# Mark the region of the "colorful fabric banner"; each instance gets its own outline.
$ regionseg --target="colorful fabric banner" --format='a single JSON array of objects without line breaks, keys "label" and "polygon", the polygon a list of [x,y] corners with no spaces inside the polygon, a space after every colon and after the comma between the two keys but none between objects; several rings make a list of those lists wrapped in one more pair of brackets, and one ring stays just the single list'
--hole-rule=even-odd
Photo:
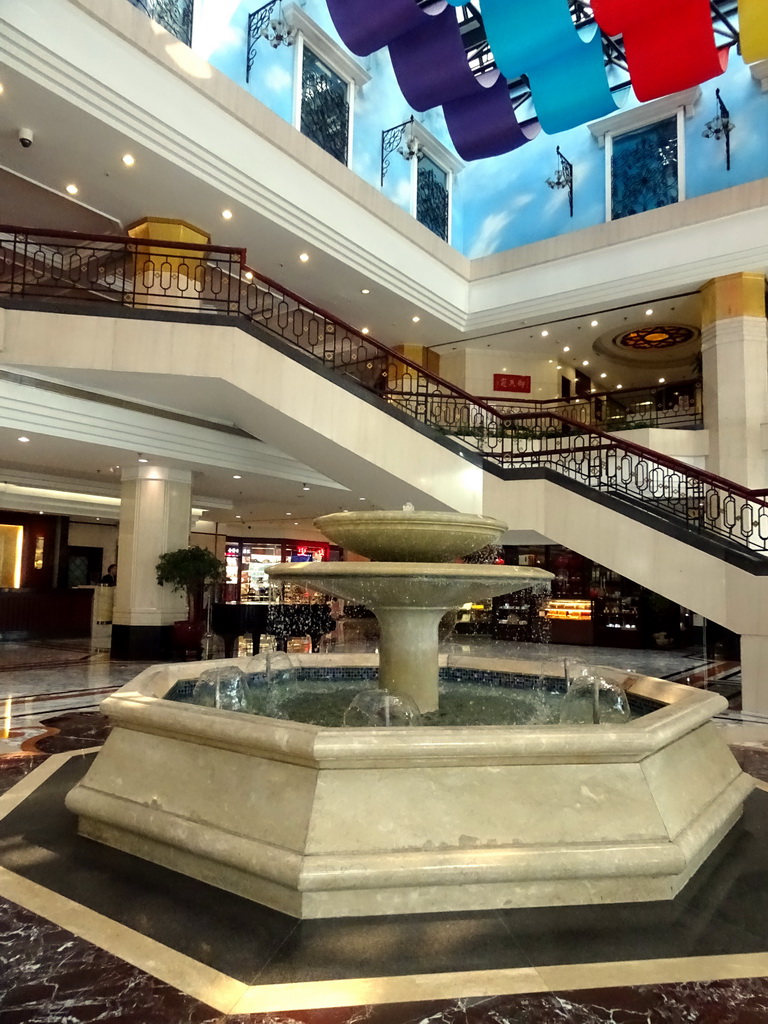
[{"label": "colorful fabric banner", "polygon": [[739,0],[739,22],[742,57],[746,63],[752,63],[763,60],[768,59],[768,0]]},{"label": "colorful fabric banner", "polygon": [[717,50],[709,0],[678,0],[665,6],[658,19],[650,16],[647,6],[632,0],[592,0],[592,8],[598,24],[609,35],[623,34],[625,48],[632,85],[638,100],[646,101],[691,88],[723,73],[728,65],[728,49]]},{"label": "colorful fabric banner", "polygon": [[540,125],[534,124],[526,128],[520,126],[510,100],[507,81],[495,71],[490,77],[493,81],[486,89],[480,80],[473,94],[445,104],[443,109],[449,134],[458,153],[464,160],[471,161],[512,151],[529,142],[539,134]]},{"label": "colorful fabric banner", "polygon": [[516,149],[538,133],[538,125],[530,132],[523,131],[518,124],[506,83],[497,72],[476,78],[470,69],[453,6],[459,5],[440,0],[426,8],[419,8],[414,0],[328,0],[328,8],[339,35],[352,52],[364,56],[388,44],[395,74],[404,97],[413,109],[423,111],[439,105],[443,106],[450,134],[459,155],[468,160],[497,155]]},{"label": "colorful fabric banner", "polygon": [[586,43],[574,26],[567,3],[560,0],[482,0],[482,14],[488,40],[498,67],[509,80],[525,74],[528,78],[537,115],[544,131],[551,134],[566,130],[615,111],[617,107],[606,77],[600,36],[596,29]]},{"label": "colorful fabric banner", "polygon": [[[353,53],[364,56],[388,45],[396,78],[410,107],[421,112],[442,104],[453,141],[462,158],[470,160],[510,151],[530,140],[536,132],[521,129],[509,97],[506,80],[527,76],[539,124],[552,135],[614,112],[618,108],[606,76],[601,37],[596,28],[590,38],[575,29],[566,0],[482,0],[482,17],[490,47],[499,70],[476,78],[469,66],[455,10],[467,0],[438,0],[422,8],[413,0],[327,0],[329,11],[342,40]],[[709,0],[673,0],[657,19],[637,0],[591,0],[597,24],[608,36],[623,35],[632,84],[638,100],[645,101],[686,89],[724,73],[728,62],[728,49],[717,50]],[[768,0],[739,0],[743,53],[748,62],[768,58]]]},{"label": "colorful fabric banner", "polygon": [[393,67],[403,96],[414,110],[423,111],[450,101],[472,94],[477,87],[476,79],[469,66],[453,7],[443,6],[443,11],[435,16],[422,14],[422,25],[398,36],[388,43]]}]

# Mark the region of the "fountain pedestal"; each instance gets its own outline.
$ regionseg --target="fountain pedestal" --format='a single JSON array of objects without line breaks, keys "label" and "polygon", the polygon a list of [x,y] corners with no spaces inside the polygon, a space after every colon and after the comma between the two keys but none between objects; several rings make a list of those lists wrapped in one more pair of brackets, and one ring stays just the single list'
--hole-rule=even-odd
[{"label": "fountain pedestal", "polygon": [[320,593],[330,593],[371,609],[380,624],[379,659],[379,687],[411,697],[423,714],[438,708],[438,625],[444,614],[473,598],[485,598],[511,593],[550,579],[551,573],[531,567],[434,563],[376,562],[286,564],[267,568],[270,580],[298,583]]}]

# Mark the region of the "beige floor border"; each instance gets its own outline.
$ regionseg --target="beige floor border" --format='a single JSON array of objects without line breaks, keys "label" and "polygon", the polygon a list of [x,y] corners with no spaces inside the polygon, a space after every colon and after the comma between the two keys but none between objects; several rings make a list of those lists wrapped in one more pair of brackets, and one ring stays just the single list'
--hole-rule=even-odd
[{"label": "beige floor border", "polygon": [[[551,966],[496,970],[249,986],[27,879],[0,867],[0,895],[226,1015],[444,999],[523,994],[683,982],[698,982],[768,976],[768,952],[762,953]],[[0,798],[0,819],[9,813],[70,758],[93,753],[94,749],[52,755]],[[768,791],[768,784],[757,782],[760,788]]]}]

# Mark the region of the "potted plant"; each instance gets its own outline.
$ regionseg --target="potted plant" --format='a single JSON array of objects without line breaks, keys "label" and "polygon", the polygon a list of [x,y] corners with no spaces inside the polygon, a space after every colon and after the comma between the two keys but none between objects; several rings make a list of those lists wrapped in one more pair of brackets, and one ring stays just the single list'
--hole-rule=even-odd
[{"label": "potted plant", "polygon": [[156,578],[159,585],[169,584],[174,591],[186,592],[188,614],[186,619],[174,623],[174,635],[177,646],[187,650],[199,647],[205,627],[203,617],[204,591],[206,584],[223,581],[225,577],[225,563],[209,550],[198,545],[163,553],[156,564]]}]

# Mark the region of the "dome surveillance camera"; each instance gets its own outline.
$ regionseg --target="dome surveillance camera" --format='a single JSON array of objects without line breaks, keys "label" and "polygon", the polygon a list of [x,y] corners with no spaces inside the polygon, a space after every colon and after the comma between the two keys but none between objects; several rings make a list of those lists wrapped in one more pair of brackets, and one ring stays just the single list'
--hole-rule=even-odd
[{"label": "dome surveillance camera", "polygon": [[19,129],[18,137],[20,145],[24,148],[28,148],[32,146],[34,138],[33,130],[26,128]]}]

